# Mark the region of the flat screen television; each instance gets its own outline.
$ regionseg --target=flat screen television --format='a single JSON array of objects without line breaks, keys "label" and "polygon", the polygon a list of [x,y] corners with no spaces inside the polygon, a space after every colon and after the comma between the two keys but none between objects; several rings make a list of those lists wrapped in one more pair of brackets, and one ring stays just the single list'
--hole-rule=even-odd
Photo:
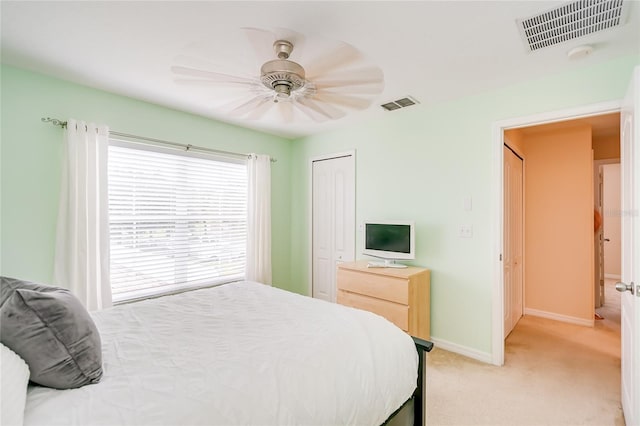
[{"label": "flat screen television", "polygon": [[369,266],[394,267],[404,267],[406,266],[395,262],[397,260],[411,260],[415,259],[415,225],[413,221],[388,221],[368,220],[364,222],[364,249],[363,254],[383,259],[383,262],[370,262]]}]

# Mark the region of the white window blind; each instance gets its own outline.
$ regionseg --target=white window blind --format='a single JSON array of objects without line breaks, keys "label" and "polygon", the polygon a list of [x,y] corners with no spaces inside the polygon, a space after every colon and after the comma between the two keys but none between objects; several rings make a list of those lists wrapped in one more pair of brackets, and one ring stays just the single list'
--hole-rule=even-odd
[{"label": "white window blind", "polygon": [[109,150],[109,202],[111,283],[114,302],[118,302],[241,279],[245,272],[247,215],[247,185],[246,164],[242,161],[213,158],[159,149],[150,150],[112,140]]}]

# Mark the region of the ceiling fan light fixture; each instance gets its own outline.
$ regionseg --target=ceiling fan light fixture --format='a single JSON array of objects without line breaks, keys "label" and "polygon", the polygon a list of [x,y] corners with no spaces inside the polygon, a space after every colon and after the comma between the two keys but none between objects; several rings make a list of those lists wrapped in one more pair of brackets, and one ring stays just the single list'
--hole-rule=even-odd
[{"label": "ceiling fan light fixture", "polygon": [[[180,76],[191,76],[191,81],[179,77],[175,80],[194,85],[202,84],[232,88],[232,93],[222,92],[220,98],[231,97],[233,101],[220,105],[220,109],[228,109],[231,116],[252,119],[271,119],[280,117],[285,122],[291,122],[299,115],[317,122],[342,118],[347,113],[342,109],[361,110],[368,108],[372,101],[369,96],[379,94],[382,90],[384,80],[382,70],[370,64],[359,51],[347,43],[334,41],[330,47],[320,42],[320,52],[309,62],[309,76],[300,64],[291,60],[295,43],[305,46],[303,36],[291,30],[277,29],[273,31],[256,28],[243,28],[248,43],[263,64],[256,74],[254,68],[243,76],[209,70],[210,63],[207,59],[208,53],[203,57],[199,54],[193,57],[180,56],[185,65],[172,66],[172,71]],[[262,62],[266,54],[265,43],[269,39],[272,43],[272,53],[275,58],[266,62]]]},{"label": "ceiling fan light fixture", "polygon": [[291,92],[299,89],[305,85],[305,71],[298,63],[284,59],[279,59],[266,62],[261,68],[261,81],[263,85],[269,89],[274,90],[279,97],[286,97],[290,96]]},{"label": "ceiling fan light fixture", "polygon": [[278,96],[281,97],[283,96],[286,97],[290,96],[291,88],[292,87],[290,82],[286,81],[280,81],[275,83],[273,87],[273,88]]}]

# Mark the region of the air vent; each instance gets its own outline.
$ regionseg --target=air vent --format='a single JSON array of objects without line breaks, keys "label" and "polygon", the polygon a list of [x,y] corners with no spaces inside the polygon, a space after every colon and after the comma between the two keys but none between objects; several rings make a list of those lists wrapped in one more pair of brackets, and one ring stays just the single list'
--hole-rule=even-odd
[{"label": "air vent", "polygon": [[534,51],[561,43],[624,24],[627,16],[630,0],[579,0],[526,19],[517,20],[522,36],[530,51]]},{"label": "air vent", "polygon": [[380,105],[382,108],[388,111],[391,111],[406,107],[420,103],[417,100],[411,97],[407,97],[400,99]]}]

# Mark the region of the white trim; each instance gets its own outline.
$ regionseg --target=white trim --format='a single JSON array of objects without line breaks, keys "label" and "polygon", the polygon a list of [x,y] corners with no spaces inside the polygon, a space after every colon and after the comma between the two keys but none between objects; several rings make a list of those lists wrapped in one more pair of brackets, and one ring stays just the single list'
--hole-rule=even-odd
[{"label": "white trim", "polygon": [[504,189],[504,154],[503,150],[504,142],[504,129],[508,126],[495,122],[492,126],[492,136],[494,143],[492,143],[492,155],[493,159],[492,174],[493,181],[491,203],[492,207],[491,222],[491,233],[494,237],[491,244],[493,261],[492,266],[493,273],[492,298],[492,346],[491,360],[492,364],[500,366],[504,365],[504,272],[502,259],[503,243]]},{"label": "white trim", "polygon": [[615,101],[610,101],[567,109],[541,113],[523,117],[518,117],[494,122],[493,125],[505,129],[512,129],[532,126],[535,125],[566,121],[617,112],[621,111],[622,102],[619,100]]},{"label": "white trim", "polygon": [[551,312],[543,311],[529,308],[525,308],[525,315],[528,315],[545,318],[562,322],[574,324],[583,326],[594,327],[594,319],[586,319],[559,314]]},{"label": "white trim", "polygon": [[[313,298],[313,290],[312,286],[313,276],[313,164],[315,161],[319,161],[350,156],[352,158],[354,174],[354,183],[357,187],[356,162],[356,152],[355,148],[350,150],[336,153],[324,154],[312,157],[309,158],[307,170],[308,188],[307,204],[309,221],[308,222],[307,230],[308,244],[308,267],[307,290],[307,295]],[[358,242],[354,240],[354,260],[355,258],[355,248]],[[358,209],[356,204],[354,212]],[[356,195],[355,190],[354,192],[354,198]],[[356,219],[354,216],[354,224]]]},{"label": "white trim", "polygon": [[441,349],[458,354],[486,363],[492,363],[492,357],[491,353],[484,352],[468,347],[454,343],[431,336],[429,340],[434,343],[434,346],[439,349]]},{"label": "white trim", "polygon": [[504,365],[504,321],[503,272],[501,256],[503,249],[503,160],[504,130],[570,120],[621,111],[622,101],[609,101],[595,104],[519,117],[492,122],[492,193],[491,200],[492,210],[491,214],[492,256],[493,261],[492,268],[493,273],[492,282],[492,352],[491,357],[493,365]]},{"label": "white trim", "polygon": [[621,280],[621,275],[617,274],[606,274],[605,272],[604,276],[606,279],[610,279]]}]

